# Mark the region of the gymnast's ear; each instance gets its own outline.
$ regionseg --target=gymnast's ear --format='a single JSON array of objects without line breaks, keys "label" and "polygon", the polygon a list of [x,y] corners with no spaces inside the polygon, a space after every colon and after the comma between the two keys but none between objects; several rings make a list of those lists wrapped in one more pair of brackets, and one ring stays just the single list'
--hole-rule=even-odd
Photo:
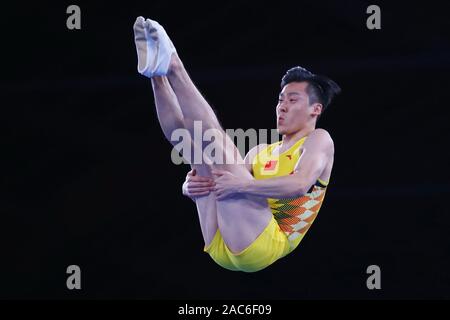
[{"label": "gymnast's ear", "polygon": [[312,115],[315,115],[320,116],[323,110],[323,106],[322,104],[317,102],[312,105],[313,109],[313,111]]}]

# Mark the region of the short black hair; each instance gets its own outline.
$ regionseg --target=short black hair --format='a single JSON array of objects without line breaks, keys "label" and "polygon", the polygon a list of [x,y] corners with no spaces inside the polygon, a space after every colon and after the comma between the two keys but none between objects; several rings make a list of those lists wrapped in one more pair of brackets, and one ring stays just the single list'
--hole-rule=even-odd
[{"label": "short black hair", "polygon": [[282,79],[281,84],[281,88],[282,90],[286,84],[293,82],[307,82],[308,84],[306,91],[309,97],[310,104],[317,103],[321,103],[323,107],[322,114],[329,105],[335,96],[341,92],[341,89],[334,81],[327,77],[322,75],[317,75],[302,67],[296,65],[296,67],[289,69]]}]

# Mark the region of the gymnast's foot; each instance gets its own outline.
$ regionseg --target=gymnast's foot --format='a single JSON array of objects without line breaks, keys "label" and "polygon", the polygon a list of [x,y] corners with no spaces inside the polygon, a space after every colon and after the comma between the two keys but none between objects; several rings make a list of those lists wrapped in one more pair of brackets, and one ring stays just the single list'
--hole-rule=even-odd
[{"label": "gymnast's foot", "polygon": [[138,57],[138,64],[137,68],[139,73],[150,78],[154,76],[162,76],[167,75],[172,58],[172,54],[177,52],[173,44],[163,27],[156,21],[144,18],[140,16],[136,20],[133,27],[134,31],[136,48]]}]

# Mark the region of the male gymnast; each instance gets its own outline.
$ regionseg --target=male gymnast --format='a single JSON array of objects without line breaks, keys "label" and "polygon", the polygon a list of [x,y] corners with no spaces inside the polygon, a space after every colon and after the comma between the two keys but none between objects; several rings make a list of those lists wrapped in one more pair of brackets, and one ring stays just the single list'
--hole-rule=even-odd
[{"label": "male gymnast", "polygon": [[[193,83],[164,28],[156,21],[138,17],[134,25],[135,42],[138,56],[138,72],[151,79],[158,119],[164,135],[172,144],[171,135],[174,130],[184,128],[194,137],[194,121],[200,121],[202,131],[215,130],[215,150],[223,155],[224,162],[203,161],[199,164],[190,161],[191,169],[183,186],[183,194],[193,199],[196,203],[201,229],[205,244],[204,249],[216,263],[227,269],[235,271],[254,272],[265,268],[293,251],[298,245],[315,219],[322,204],[332,171],[334,155],[334,145],[329,133],[323,129],[316,128],[317,120],[341,89],[335,82],[324,76],[316,75],[301,67],[291,68],[282,78],[279,99],[276,109],[277,129],[282,138],[279,142],[268,145],[261,144],[251,149],[243,160],[238,150],[221,126],[214,112]],[[191,139],[191,149],[202,152],[211,141],[198,143]]]}]

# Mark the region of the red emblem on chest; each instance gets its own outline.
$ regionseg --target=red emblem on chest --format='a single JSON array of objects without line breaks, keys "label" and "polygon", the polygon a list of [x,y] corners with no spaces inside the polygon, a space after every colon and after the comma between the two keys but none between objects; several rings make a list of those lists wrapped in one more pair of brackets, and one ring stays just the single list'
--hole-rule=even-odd
[{"label": "red emblem on chest", "polygon": [[266,171],[270,170],[274,170],[278,161],[276,160],[270,160],[269,162],[268,160],[264,167],[265,172]]}]

